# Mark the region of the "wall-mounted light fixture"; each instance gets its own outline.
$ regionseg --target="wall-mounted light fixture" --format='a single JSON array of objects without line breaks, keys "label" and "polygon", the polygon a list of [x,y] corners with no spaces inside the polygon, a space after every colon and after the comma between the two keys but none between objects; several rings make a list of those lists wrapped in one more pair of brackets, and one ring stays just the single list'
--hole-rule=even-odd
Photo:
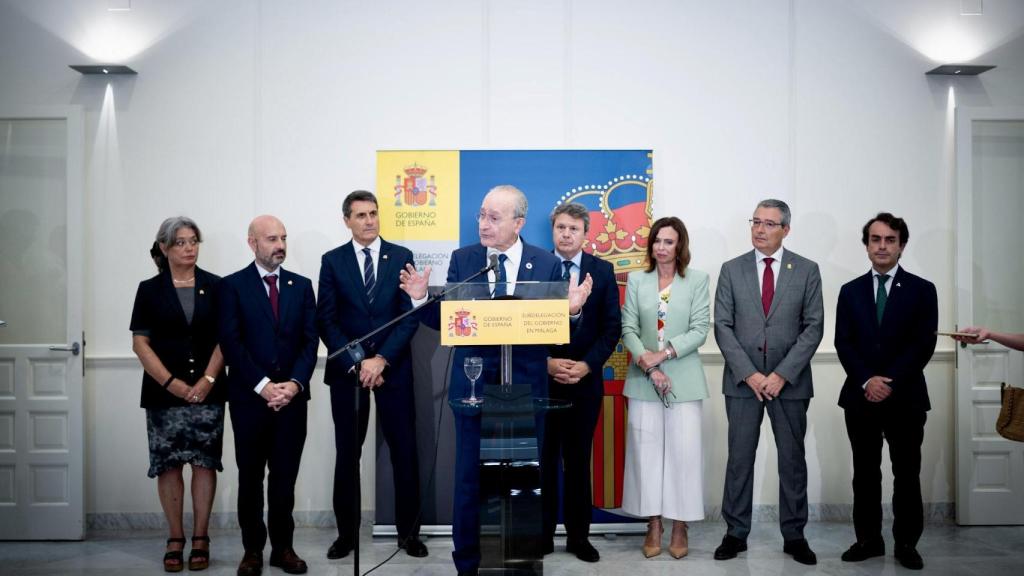
[{"label": "wall-mounted light fixture", "polygon": [[96,65],[70,65],[69,67],[85,75],[137,75],[136,71],[125,65],[98,64]]},{"label": "wall-mounted light fixture", "polygon": [[937,67],[927,72],[926,75],[939,75],[962,76],[976,76],[982,73],[995,68],[997,66],[983,65],[951,64],[945,64]]}]

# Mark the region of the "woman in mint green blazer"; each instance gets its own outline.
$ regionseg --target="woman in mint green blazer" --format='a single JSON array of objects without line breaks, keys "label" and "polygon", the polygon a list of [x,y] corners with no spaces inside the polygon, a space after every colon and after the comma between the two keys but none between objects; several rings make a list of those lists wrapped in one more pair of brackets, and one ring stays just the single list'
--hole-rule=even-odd
[{"label": "woman in mint green blazer", "polygon": [[688,233],[682,221],[675,217],[664,217],[653,223],[647,247],[647,270],[629,273],[625,301],[622,311],[623,342],[632,356],[624,391],[628,399],[627,437],[622,508],[626,513],[650,519],[642,553],[648,558],[661,553],[662,515],[674,521],[669,551],[674,558],[681,558],[688,553],[687,522],[704,519],[701,427],[702,401],[709,396],[698,348],[705,342],[710,324],[709,279],[707,273],[686,267],[690,260]]}]

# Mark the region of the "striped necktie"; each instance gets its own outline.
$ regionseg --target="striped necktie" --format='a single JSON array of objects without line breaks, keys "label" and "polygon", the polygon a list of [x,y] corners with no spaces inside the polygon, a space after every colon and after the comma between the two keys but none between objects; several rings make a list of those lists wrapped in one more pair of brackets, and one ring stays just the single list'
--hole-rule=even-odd
[{"label": "striped necktie", "polygon": [[375,277],[371,252],[370,248],[363,248],[362,251],[364,255],[363,271],[365,292],[370,303],[373,304],[373,290],[375,286]]}]

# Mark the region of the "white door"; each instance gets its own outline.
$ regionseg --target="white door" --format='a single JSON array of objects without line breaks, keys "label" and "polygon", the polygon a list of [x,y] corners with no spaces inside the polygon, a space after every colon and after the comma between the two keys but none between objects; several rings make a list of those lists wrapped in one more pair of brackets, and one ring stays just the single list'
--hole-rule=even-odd
[{"label": "white door", "polygon": [[0,540],[60,539],[82,539],[84,534],[83,451],[83,401],[82,260],[83,126],[80,109],[74,108],[10,111],[0,109],[0,319],[5,323],[0,328]]},{"label": "white door", "polygon": [[[1024,235],[1020,224],[1024,214],[1024,109],[969,109],[957,109],[957,314],[957,326],[982,325],[998,331],[1024,332]],[[994,431],[1000,407],[1000,383],[1024,386],[1024,354],[993,343],[963,347],[958,345],[956,407],[957,523],[972,525],[1024,524],[1024,443],[1005,440]]]}]

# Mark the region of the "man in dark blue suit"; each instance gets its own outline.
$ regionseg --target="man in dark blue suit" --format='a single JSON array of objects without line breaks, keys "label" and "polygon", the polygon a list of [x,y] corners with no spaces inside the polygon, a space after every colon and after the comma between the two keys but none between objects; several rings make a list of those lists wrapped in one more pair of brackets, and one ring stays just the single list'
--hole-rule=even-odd
[{"label": "man in dark blue suit", "polygon": [[847,375],[838,403],[845,411],[845,420],[853,457],[854,526],[857,540],[842,556],[843,561],[855,562],[886,554],[882,537],[881,480],[880,468],[883,437],[888,444],[894,479],[892,504],[895,557],[906,568],[921,569],[924,563],[915,548],[923,529],[923,508],[920,484],[921,450],[927,413],[930,403],[923,371],[934,351],[938,316],[936,288],[933,284],[907,271],[898,264],[909,237],[909,231],[904,220],[887,213],[880,213],[863,227],[862,238],[873,270],[843,285],[838,300],[835,335],[836,350]]},{"label": "man in dark blue suit", "polygon": [[[514,295],[516,281],[562,281],[562,266],[552,253],[526,243],[518,235],[525,222],[528,204],[525,194],[514,186],[504,185],[491,189],[485,197],[477,217],[480,243],[458,249],[451,255],[447,277],[449,283],[463,281],[487,266],[490,254],[496,254],[499,267],[476,280],[490,292],[508,290],[508,295]],[[477,575],[481,558],[480,547],[479,469],[481,418],[458,412],[454,414],[456,438],[456,459],[454,479],[453,525],[454,561],[460,575]],[[480,382],[498,382],[499,346],[463,346],[456,349],[449,387],[449,400],[470,396],[470,383],[461,370],[466,357],[477,356],[483,358],[484,368]],[[548,354],[548,346],[515,346],[513,353],[512,382],[530,383],[535,397],[547,397],[546,361]],[[401,286],[417,305],[426,299],[430,267],[420,273],[410,265],[401,273]],[[590,283],[584,282],[570,292],[570,314],[578,314],[590,289]],[[423,322],[437,329],[440,323],[439,306],[430,306],[423,312]]]},{"label": "man in dark blue suit", "polygon": [[558,471],[563,470],[563,518],[567,536],[566,550],[585,562],[599,561],[599,552],[588,542],[592,503],[590,472],[592,441],[603,398],[602,368],[616,346],[621,334],[621,317],[618,289],[612,264],[581,251],[590,223],[588,208],[578,203],[567,203],[557,206],[551,216],[553,241],[556,255],[562,262],[563,279],[592,278],[592,294],[585,303],[579,320],[573,323],[569,344],[552,347],[547,362],[550,397],[571,401],[569,409],[548,412],[545,424],[542,456],[544,519],[544,553],[553,551],[553,540],[558,514]]},{"label": "man in dark blue suit", "polygon": [[[248,243],[255,256],[255,262],[222,280],[219,296],[220,344],[228,367],[229,399],[239,481],[237,506],[245,553],[237,572],[239,576],[256,576],[262,572],[263,550],[268,534],[272,545],[270,564],[292,574],[306,573],[307,565],[292,549],[294,488],[306,435],[307,403],[310,397],[309,384],[315,365],[318,342],[316,327],[316,303],[310,280],[280,268],[286,256],[287,234],[284,225],[276,217],[265,215],[252,220],[248,233]],[[267,524],[263,522],[263,480],[265,469],[269,470],[267,489]]]},{"label": "man in dark blue suit", "polygon": [[[429,553],[419,537],[419,486],[414,422],[415,418],[409,343],[418,326],[418,320],[411,316],[362,343],[366,357],[357,368],[348,354],[341,354],[326,365],[325,382],[330,387],[336,449],[333,501],[339,536],[326,553],[329,559],[345,558],[356,544],[354,525],[360,512],[352,495],[361,489],[353,480],[352,467],[357,460],[367,431],[369,411],[369,390],[373,390],[382,431],[389,448],[393,470],[398,545],[411,556],[424,557]],[[352,240],[324,254],[321,262],[317,319],[321,337],[331,353],[411,309],[410,297],[399,289],[399,271],[414,264],[412,254],[408,249],[380,239],[377,200],[371,192],[361,190],[350,193],[342,203],[344,222],[351,232]],[[359,401],[359,439],[355,440],[352,425],[357,389]]]}]

